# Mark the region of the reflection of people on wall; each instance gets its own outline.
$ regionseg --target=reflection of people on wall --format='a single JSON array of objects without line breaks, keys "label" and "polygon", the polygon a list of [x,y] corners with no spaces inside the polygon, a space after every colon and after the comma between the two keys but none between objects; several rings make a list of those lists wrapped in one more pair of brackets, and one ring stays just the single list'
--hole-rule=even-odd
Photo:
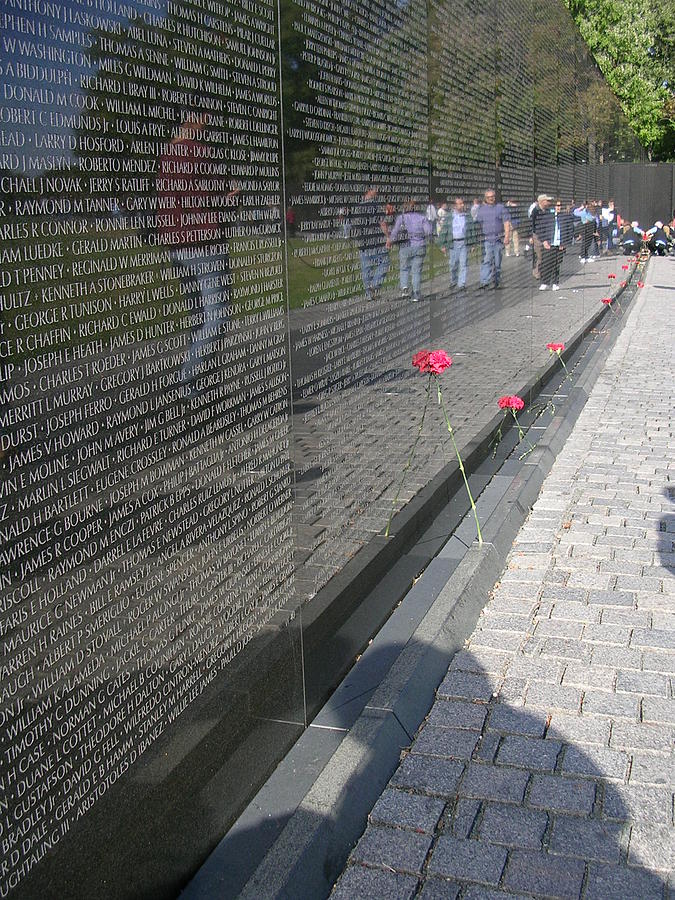
[{"label": "reflection of people on wall", "polygon": [[375,299],[377,293],[381,287],[389,269],[389,258],[387,242],[388,236],[388,229],[385,212],[377,200],[378,190],[371,186],[355,209],[350,227],[351,236],[355,238],[359,250],[362,278],[364,289],[369,299]]},{"label": "reflection of people on wall", "polygon": [[444,218],[439,237],[439,244],[443,253],[448,255],[450,282],[450,288],[456,287],[460,290],[466,290],[468,250],[476,241],[476,227],[470,215],[466,212],[464,200],[458,197],[455,201],[451,212]]},{"label": "reflection of people on wall", "polygon": [[542,215],[537,218],[537,234],[542,245],[541,284],[539,289],[544,292],[550,284],[552,291],[559,291],[560,273],[562,262],[566,247],[572,243],[574,238],[574,228],[572,216],[564,211],[562,205],[562,200],[558,198],[555,202],[553,210]]},{"label": "reflection of people on wall", "polygon": [[644,232],[639,226],[638,221],[633,221],[624,231],[620,239],[619,243],[622,249],[624,256],[630,256],[638,253],[641,248]]},{"label": "reflection of people on wall", "polygon": [[480,270],[480,288],[487,289],[493,283],[495,289],[500,289],[502,256],[505,244],[509,244],[511,226],[510,215],[506,207],[501,203],[496,203],[496,195],[494,190],[490,189],[484,193],[484,202],[477,211],[475,220],[482,230],[483,242],[483,258]]},{"label": "reflection of people on wall", "polygon": [[520,225],[520,215],[518,205],[514,199],[509,199],[505,204],[509,212],[511,220],[511,241],[505,246],[505,255],[509,256],[513,253],[516,257],[520,257],[520,237],[518,229]]},{"label": "reflection of people on wall", "polygon": [[596,228],[596,222],[595,217],[589,208],[588,200],[583,202],[585,203],[573,210],[573,216],[581,220],[581,248],[580,259],[583,264],[594,257],[588,255],[593,242]]},{"label": "reflection of people on wall", "polygon": [[537,223],[539,217],[547,213],[553,198],[546,194],[541,193],[530,207],[528,213],[530,220],[532,231],[533,265],[533,276],[540,279],[542,258],[543,252],[542,243],[538,235]]},{"label": "reflection of people on wall", "polygon": [[412,283],[412,301],[419,301],[421,292],[422,270],[427,248],[427,241],[433,233],[433,226],[426,216],[417,210],[415,200],[409,199],[405,204],[403,213],[397,217],[387,243],[388,248],[401,237],[403,237],[399,250],[400,284],[401,291],[404,296],[408,296],[410,291],[410,283]]},{"label": "reflection of people on wall", "polygon": [[181,373],[182,383],[192,392],[197,374],[207,360],[209,344],[213,342],[219,330],[219,323],[227,316],[229,307],[228,273],[229,261],[225,244],[220,241],[220,227],[223,206],[233,203],[238,190],[228,191],[225,177],[204,139],[207,115],[198,111],[189,111],[183,117],[180,127],[163,152],[158,166],[157,189],[159,202],[158,229],[163,243],[169,250],[172,261],[180,277],[185,297],[192,298],[191,311],[201,313],[201,320],[191,330],[189,351]]},{"label": "reflection of people on wall", "polygon": [[656,255],[665,256],[668,246],[668,241],[664,226],[662,221],[658,220],[652,227],[645,232],[645,237],[648,241],[647,245],[652,255]]},{"label": "reflection of people on wall", "polygon": [[286,222],[288,234],[290,237],[294,237],[296,233],[296,215],[294,207],[289,206],[286,211]]}]

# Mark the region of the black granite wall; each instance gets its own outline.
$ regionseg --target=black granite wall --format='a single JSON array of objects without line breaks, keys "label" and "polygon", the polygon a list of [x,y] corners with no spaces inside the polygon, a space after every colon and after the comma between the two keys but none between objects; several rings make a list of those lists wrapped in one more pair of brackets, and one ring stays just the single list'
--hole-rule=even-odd
[{"label": "black granite wall", "polygon": [[[649,167],[561,4],[551,0],[427,0],[280,0],[5,0],[0,7],[0,752],[0,897],[172,897],[296,737],[367,634],[336,650],[332,635],[358,603],[360,584],[349,580],[383,533],[418,426],[426,389],[409,364],[418,349],[441,346],[456,358],[446,392],[460,445],[492,419],[496,397],[525,383],[546,361],[545,341],[571,336],[596,310],[586,294],[576,245],[568,248],[561,278],[576,280],[564,303],[537,293],[528,245],[527,208],[538,193],[560,195],[566,205],[613,196],[623,215],[643,221],[672,216],[673,167]],[[420,302],[400,291],[399,271],[409,235],[387,246],[386,237],[403,209],[464,199],[467,209],[491,187],[509,205],[520,241],[503,263],[502,291],[479,290],[480,246],[469,246],[467,291],[453,291],[435,220],[421,260]],[[397,509],[440,473],[453,457],[441,421],[430,415]]]}]

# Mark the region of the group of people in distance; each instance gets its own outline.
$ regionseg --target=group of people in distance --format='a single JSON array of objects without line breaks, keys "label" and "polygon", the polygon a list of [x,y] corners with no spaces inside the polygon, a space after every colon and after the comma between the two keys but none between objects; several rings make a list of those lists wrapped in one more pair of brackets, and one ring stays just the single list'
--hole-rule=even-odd
[{"label": "group of people in distance", "polygon": [[364,289],[369,299],[375,299],[390,269],[390,250],[397,244],[399,252],[399,283],[402,296],[415,302],[421,299],[422,273],[428,245],[433,239],[447,258],[451,290],[466,291],[469,253],[472,246],[481,245],[481,256],[479,289],[501,289],[502,258],[505,254],[519,256],[523,226],[528,225],[526,250],[532,250],[533,275],[540,281],[539,290],[559,290],[561,268],[564,256],[578,242],[580,263],[585,264],[604,254],[620,251],[627,255],[636,253],[644,243],[654,253],[666,254],[675,243],[675,212],[669,226],[658,220],[647,232],[640,230],[638,222],[624,222],[612,199],[605,204],[595,201],[564,204],[561,199],[541,193],[523,216],[515,200],[498,201],[496,191],[490,188],[468,208],[463,198],[457,197],[450,206],[446,200],[437,207],[431,197],[425,209],[411,198],[399,214],[389,203],[385,207],[379,202],[377,189],[371,186],[344,224],[344,235],[355,239],[359,252]]}]

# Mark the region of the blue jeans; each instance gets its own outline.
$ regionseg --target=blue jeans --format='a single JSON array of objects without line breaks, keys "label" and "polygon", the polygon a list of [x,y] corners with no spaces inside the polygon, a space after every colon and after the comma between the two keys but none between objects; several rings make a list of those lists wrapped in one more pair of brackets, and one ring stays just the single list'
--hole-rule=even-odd
[{"label": "blue jeans", "polygon": [[459,288],[466,286],[468,252],[467,247],[464,241],[454,241],[450,251],[449,266],[450,282],[451,286],[457,285]]},{"label": "blue jeans", "polygon": [[378,247],[359,251],[361,267],[362,278],[364,289],[368,292],[379,289],[385,278],[389,269],[389,254],[385,247]]},{"label": "blue jeans", "polygon": [[502,240],[484,240],[483,257],[480,269],[480,280],[481,286],[487,286],[494,277],[495,286],[499,284],[501,272],[502,255],[504,248]]},{"label": "blue jeans", "polygon": [[422,273],[423,265],[426,253],[426,245],[422,244],[417,246],[405,245],[401,246],[399,252],[400,274],[400,284],[401,290],[407,289],[410,279],[412,279],[412,292],[414,297],[419,297],[421,288]]},{"label": "blue jeans", "polygon": [[205,368],[221,329],[221,323],[229,317],[229,286],[223,284],[223,277],[229,270],[229,261],[226,254],[212,252],[208,247],[193,247],[170,252],[171,258],[180,277],[183,294],[192,298],[191,311],[193,315],[201,313],[201,322],[193,326],[190,334],[188,353],[181,369],[181,383],[192,392],[195,379]]}]

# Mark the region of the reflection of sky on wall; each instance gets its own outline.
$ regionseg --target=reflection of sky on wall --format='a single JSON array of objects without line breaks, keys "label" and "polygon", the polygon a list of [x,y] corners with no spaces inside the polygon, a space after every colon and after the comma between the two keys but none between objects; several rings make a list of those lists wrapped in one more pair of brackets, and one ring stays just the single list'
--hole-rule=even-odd
[{"label": "reflection of sky on wall", "polygon": [[136,17],[149,16],[156,20],[167,16],[167,0],[145,3],[114,0],[91,0],[87,3],[57,2],[50,0],[2,0],[0,7],[0,73],[2,80],[0,99],[0,170],[10,170],[32,176],[44,170],[71,165],[74,161],[74,131],[80,115],[88,115],[86,91],[82,88],[96,70],[90,52],[97,28],[110,32],[123,28]]}]

